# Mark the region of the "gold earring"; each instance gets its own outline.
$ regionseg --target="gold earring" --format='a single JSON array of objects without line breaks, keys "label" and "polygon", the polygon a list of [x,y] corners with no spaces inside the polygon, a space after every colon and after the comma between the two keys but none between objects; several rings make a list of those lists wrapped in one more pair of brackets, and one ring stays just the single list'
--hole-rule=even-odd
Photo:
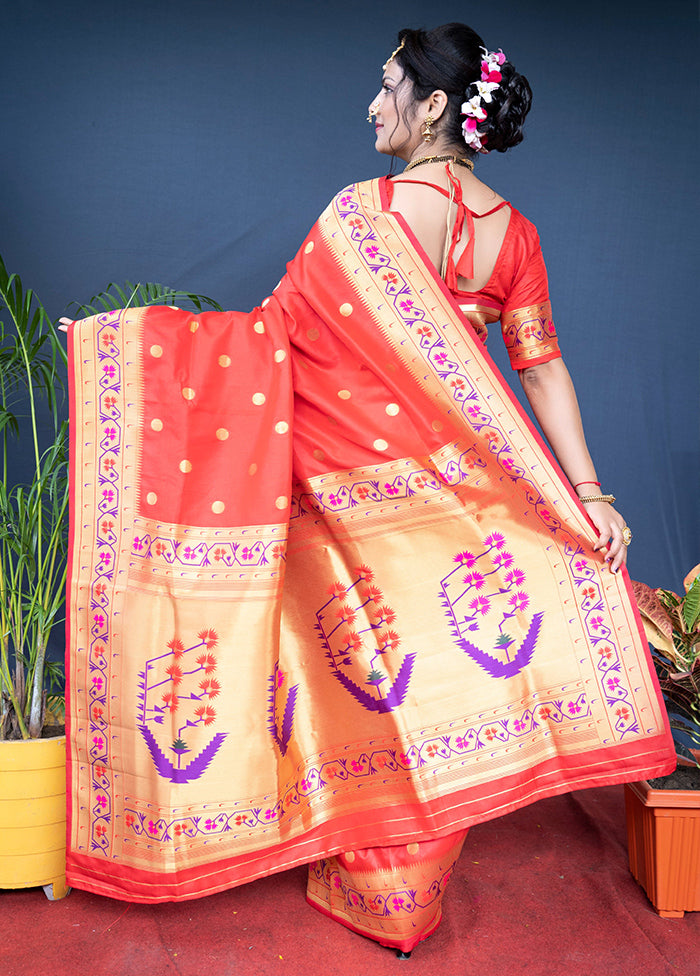
[{"label": "gold earring", "polygon": [[425,119],[421,130],[421,134],[424,142],[429,143],[433,141],[435,137],[431,127],[435,122],[431,114],[428,114]]}]

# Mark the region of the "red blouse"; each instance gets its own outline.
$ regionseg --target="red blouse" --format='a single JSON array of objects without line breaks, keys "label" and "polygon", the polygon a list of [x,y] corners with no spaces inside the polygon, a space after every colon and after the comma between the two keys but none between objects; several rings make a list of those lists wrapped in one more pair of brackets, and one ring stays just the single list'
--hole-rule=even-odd
[{"label": "red blouse", "polygon": [[[473,213],[463,202],[460,182],[454,181],[453,201],[458,209],[448,253],[445,282],[461,311],[482,341],[486,342],[489,323],[500,320],[502,332],[513,369],[520,369],[561,357],[554,325],[552,321],[546,270],[536,227],[505,200],[487,213]],[[510,208],[510,220],[493,270],[487,283],[477,292],[462,291],[457,286],[458,277],[473,279],[474,221],[487,216],[506,206]],[[456,264],[453,257],[455,248],[462,236],[466,224],[467,244]],[[385,187],[390,206],[393,194],[393,182],[387,176]],[[449,192],[433,183],[421,183],[431,187],[447,197]]]}]

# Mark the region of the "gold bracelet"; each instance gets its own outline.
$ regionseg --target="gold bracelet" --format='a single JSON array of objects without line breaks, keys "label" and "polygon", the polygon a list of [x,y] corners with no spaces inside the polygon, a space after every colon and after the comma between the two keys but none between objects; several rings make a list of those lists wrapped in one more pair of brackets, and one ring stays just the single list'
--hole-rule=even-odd
[{"label": "gold bracelet", "polygon": [[613,504],[616,500],[616,496],[609,494],[601,494],[597,495],[579,496],[579,500],[582,504],[598,502],[603,502]]}]

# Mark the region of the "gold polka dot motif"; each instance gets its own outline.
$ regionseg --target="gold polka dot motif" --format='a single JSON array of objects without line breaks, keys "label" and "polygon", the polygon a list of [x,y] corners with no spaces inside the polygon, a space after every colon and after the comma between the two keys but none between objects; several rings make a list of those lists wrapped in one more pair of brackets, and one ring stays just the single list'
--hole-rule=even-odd
[{"label": "gold polka dot motif", "polygon": [[340,314],[344,317],[349,317],[353,312],[353,308],[352,304],[348,303],[343,303],[339,308]]},{"label": "gold polka dot motif", "polygon": [[146,497],[147,504],[152,505],[156,504],[158,498],[156,492],[149,492]]},{"label": "gold polka dot motif", "polygon": [[186,387],[181,390],[183,398],[189,401],[193,400],[195,396],[195,392],[193,388]]},{"label": "gold polka dot motif", "polygon": [[287,357],[286,351],[282,349],[277,349],[274,354],[274,359],[276,363],[280,363],[284,361]]},{"label": "gold polka dot motif", "polygon": [[192,463],[188,459],[184,459],[179,463],[179,468],[182,473],[187,473],[191,472],[192,468]]},{"label": "gold polka dot motif", "polygon": [[352,394],[349,390],[345,389],[338,390],[337,396],[342,400],[349,400]]},{"label": "gold polka dot motif", "polygon": [[388,416],[396,416],[400,412],[400,408],[398,404],[394,403],[390,403],[385,406],[385,411]]},{"label": "gold polka dot motif", "polygon": [[159,432],[163,430],[163,421],[159,418],[153,418],[150,424],[152,430]]},{"label": "gold polka dot motif", "polygon": [[225,354],[218,357],[218,364],[223,368],[228,368],[231,363],[231,358]]},{"label": "gold polka dot motif", "polygon": [[285,421],[280,421],[275,424],[275,431],[280,434],[284,434],[288,432],[289,428],[289,424]]},{"label": "gold polka dot motif", "polygon": [[275,505],[278,510],[283,510],[287,508],[289,503],[289,500],[287,496],[280,496],[275,500]]},{"label": "gold polka dot motif", "polygon": [[211,505],[211,509],[214,514],[220,514],[224,512],[225,508],[225,503],[219,500],[215,500]]},{"label": "gold polka dot motif", "polygon": [[191,333],[195,333],[198,329],[200,324],[196,321],[191,321],[189,327],[189,329]]},{"label": "gold polka dot motif", "polygon": [[249,467],[248,472],[249,476],[254,476],[256,473],[258,469],[258,465],[255,463],[251,463]]},{"label": "gold polka dot motif", "polygon": [[378,451],[382,452],[388,450],[388,444],[386,440],[379,438],[373,441],[373,448]]},{"label": "gold polka dot motif", "polygon": [[220,428],[216,430],[216,438],[221,441],[227,440],[229,436],[229,431],[225,428]]},{"label": "gold polka dot motif", "polygon": [[309,254],[314,248],[314,242],[312,241],[308,241],[304,248],[304,253]]},{"label": "gold polka dot motif", "polygon": [[256,321],[253,326],[254,330],[257,334],[261,334],[261,335],[265,333],[265,327],[263,321]]},{"label": "gold polka dot motif", "polygon": [[263,405],[266,401],[266,397],[264,393],[260,392],[256,392],[252,397],[253,404],[259,406]]},{"label": "gold polka dot motif", "polygon": [[163,349],[159,344],[155,344],[150,347],[150,355],[155,358],[160,358],[163,354]]},{"label": "gold polka dot motif", "polygon": [[414,856],[419,853],[419,844],[414,842],[408,844],[406,850],[409,855]]}]

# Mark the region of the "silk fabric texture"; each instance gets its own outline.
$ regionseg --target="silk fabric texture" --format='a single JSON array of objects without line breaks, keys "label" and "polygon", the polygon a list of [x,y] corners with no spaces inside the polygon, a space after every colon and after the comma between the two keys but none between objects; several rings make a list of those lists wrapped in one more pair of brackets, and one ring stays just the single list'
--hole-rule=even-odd
[{"label": "silk fabric texture", "polygon": [[[69,884],[138,903],[200,897],[295,865],[355,850],[444,838],[473,824],[563,791],[663,774],[675,764],[668,726],[625,570],[613,575],[592,548],[596,534],[570,487],[401,217],[387,211],[383,181],[371,181],[342,191],[321,215],[273,295],[247,315],[152,308],[109,313],[75,323],[71,332],[71,547],[68,592]],[[541,308],[510,315],[510,334],[525,350],[552,341]]]}]

